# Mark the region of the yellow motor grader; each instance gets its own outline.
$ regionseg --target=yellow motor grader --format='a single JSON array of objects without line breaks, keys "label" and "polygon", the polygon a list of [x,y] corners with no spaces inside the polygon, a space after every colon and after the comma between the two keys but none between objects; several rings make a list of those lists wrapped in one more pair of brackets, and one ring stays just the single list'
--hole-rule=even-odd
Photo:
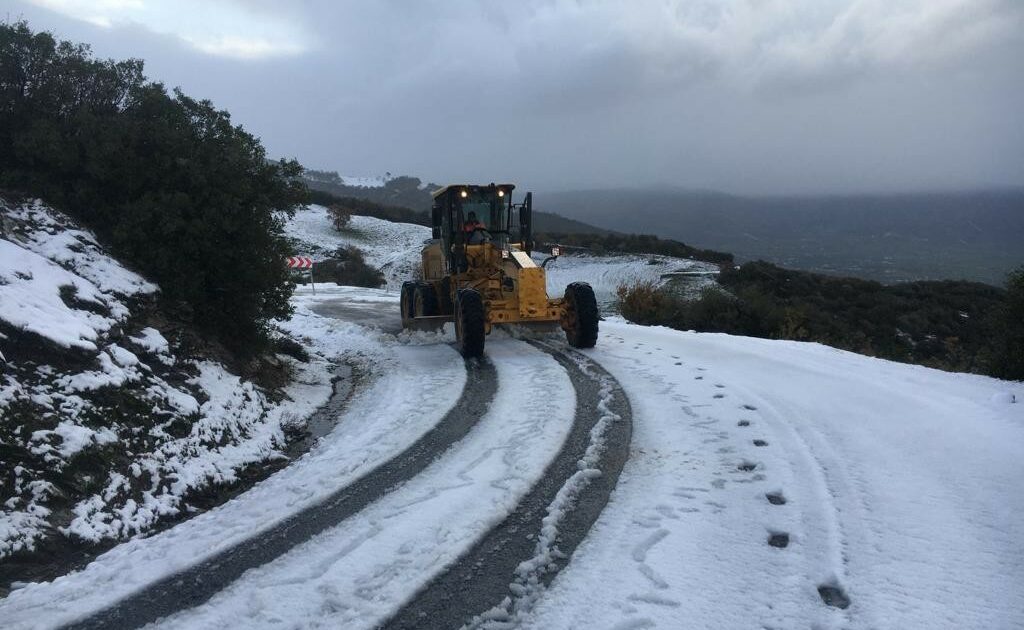
[{"label": "yellow motor grader", "polygon": [[486,336],[495,325],[515,325],[564,330],[570,346],[581,348],[593,347],[597,341],[599,314],[593,290],[587,283],[575,282],[568,285],[562,298],[549,298],[546,289],[545,265],[559,255],[558,247],[538,266],[532,258],[532,193],[527,193],[522,203],[512,203],[513,184],[450,185],[433,192],[432,237],[422,250],[422,278],[403,283],[400,299],[403,327],[421,329],[439,327],[450,321],[454,322],[459,350],[466,358],[482,356]]}]

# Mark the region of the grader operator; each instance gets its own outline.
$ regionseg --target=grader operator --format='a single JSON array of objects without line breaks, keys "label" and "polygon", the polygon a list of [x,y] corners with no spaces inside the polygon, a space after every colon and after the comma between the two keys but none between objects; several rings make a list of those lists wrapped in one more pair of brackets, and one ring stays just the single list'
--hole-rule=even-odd
[{"label": "grader operator", "polygon": [[586,282],[575,282],[567,286],[563,298],[548,298],[544,266],[559,255],[558,248],[539,266],[532,260],[532,193],[527,193],[522,203],[512,204],[513,184],[492,185],[450,185],[433,192],[432,237],[422,250],[422,278],[403,283],[400,299],[403,326],[409,328],[427,328],[440,326],[449,321],[454,321],[459,351],[467,358],[483,355],[485,337],[495,325],[515,325],[564,330],[569,344],[578,348],[592,348],[597,341],[599,314],[593,290]]}]

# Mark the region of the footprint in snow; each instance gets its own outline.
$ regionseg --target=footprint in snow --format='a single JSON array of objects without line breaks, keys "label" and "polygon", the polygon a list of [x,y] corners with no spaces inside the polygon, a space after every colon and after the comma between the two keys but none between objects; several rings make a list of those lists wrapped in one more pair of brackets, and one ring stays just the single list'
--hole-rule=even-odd
[{"label": "footprint in snow", "polygon": [[781,491],[772,492],[766,493],[766,498],[770,504],[775,505],[784,505],[788,502],[785,497]]},{"label": "footprint in snow", "polygon": [[715,386],[717,388],[725,388],[725,386],[724,384],[720,384],[716,383]]},{"label": "footprint in snow", "polygon": [[742,427],[746,427],[750,426],[750,422],[747,420],[740,420],[737,424],[737,426]]},{"label": "footprint in snow", "polygon": [[770,532],[768,540],[768,544],[773,547],[780,548],[787,548],[790,541],[790,537],[788,533],[784,532]]},{"label": "footprint in snow", "polygon": [[705,501],[705,505],[708,505],[714,508],[713,513],[717,514],[725,510],[728,507],[725,505],[717,502],[711,501]]},{"label": "footprint in snow", "polygon": [[744,472],[751,472],[757,468],[757,464],[753,462],[747,461],[742,461],[737,467],[738,470]]},{"label": "footprint in snow", "polygon": [[759,447],[764,447],[768,445],[768,444],[765,440],[759,439],[754,439],[753,442],[754,446]]},{"label": "footprint in snow", "polygon": [[720,393],[716,393],[718,394],[714,394],[713,397],[715,399],[721,399],[725,397],[725,395]]},{"label": "footprint in snow", "polygon": [[825,604],[829,606],[838,608],[845,609],[849,606],[851,602],[848,596],[839,584],[833,581],[833,582],[821,585],[817,589],[820,597]]},{"label": "footprint in snow", "polygon": [[741,408],[746,410],[753,411],[757,410],[757,407],[748,404],[744,404]]}]

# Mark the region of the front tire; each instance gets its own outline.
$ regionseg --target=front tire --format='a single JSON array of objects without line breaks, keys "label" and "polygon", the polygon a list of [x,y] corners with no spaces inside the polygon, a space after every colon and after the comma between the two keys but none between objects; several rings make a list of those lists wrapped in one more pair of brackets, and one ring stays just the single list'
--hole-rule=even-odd
[{"label": "front tire", "polygon": [[485,339],[485,311],[483,301],[480,293],[473,289],[460,289],[456,297],[455,308],[455,317],[457,344],[460,352],[465,358],[479,357],[483,355]]},{"label": "front tire", "polygon": [[433,285],[428,282],[417,282],[413,294],[413,312],[415,317],[434,316],[438,314],[437,297]]},{"label": "front tire", "polygon": [[566,312],[563,323],[568,343],[575,348],[593,348],[598,340],[599,313],[592,287],[584,282],[574,282],[567,287],[564,296]]},{"label": "front tire", "polygon": [[413,317],[413,303],[414,293],[417,283],[413,281],[404,281],[401,287],[400,296],[400,310],[403,328],[407,328]]}]

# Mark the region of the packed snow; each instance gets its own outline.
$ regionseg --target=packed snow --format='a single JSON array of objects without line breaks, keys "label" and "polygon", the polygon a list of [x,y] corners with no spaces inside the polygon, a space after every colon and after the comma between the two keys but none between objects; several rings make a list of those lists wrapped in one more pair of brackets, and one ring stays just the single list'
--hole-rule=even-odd
[{"label": "packed snow", "polygon": [[398,605],[467,549],[492,526],[503,520],[541,475],[562,444],[572,424],[575,399],[566,371],[547,355],[521,343],[501,339],[491,345],[489,353],[499,375],[499,393],[473,432],[417,477],[366,510],[272,562],[250,572],[206,604],[170,618],[158,626],[172,628],[217,627],[234,624],[263,628],[283,620],[300,628],[320,625],[355,629],[377,627]]},{"label": "packed snow", "polygon": [[[526,628],[675,628],[683,620],[693,628],[866,628],[885,627],[1024,628],[1024,522],[1015,516],[1024,508],[1024,496],[1016,489],[1024,475],[1024,406],[992,400],[1000,392],[1020,399],[1024,385],[878,360],[814,344],[682,332],[610,321],[603,323],[600,345],[588,354],[617,377],[631,399],[634,413],[633,451],[610,502],[593,529],[532,614]],[[850,602],[846,609],[825,604],[826,596],[834,603]]]},{"label": "packed snow", "polygon": [[[590,533],[548,589],[530,589],[511,621],[524,628],[875,628],[879,627],[1024,628],[1024,496],[1017,489],[1024,473],[1024,384],[873,359],[819,345],[640,327],[609,316],[596,348],[585,352],[619,381],[633,405],[633,443],[616,490]],[[358,514],[245,575],[204,604],[160,621],[163,627],[374,626],[394,612],[509,511],[538,478],[562,442],[575,405],[565,372],[550,357],[496,331],[486,350],[499,373],[498,397],[470,434],[416,477]],[[330,430],[304,456],[236,498],[157,535],[125,541],[84,569],[50,582],[25,585],[0,602],[5,628],[44,628],[69,623],[241,541],[306,508],[404,449],[435,424],[454,403],[466,382],[464,363],[453,348],[451,328],[435,333],[393,332],[398,272],[389,275],[390,290],[327,286],[300,289],[293,298],[296,314],[281,327],[313,350],[313,361],[299,371],[292,402],[279,410],[295,421],[324,396],[324,375],[341,356],[370,369],[368,385],[354,394]],[[322,251],[355,244],[376,264],[416,264],[426,228],[353,217],[352,233],[335,233],[323,208],[313,206],[296,214],[288,233]],[[551,269],[548,282],[590,281],[607,297],[622,280],[663,278],[665,265],[637,259],[562,256]],[[132,380],[137,359],[174,355],[159,331],[142,329],[105,351],[96,378]],[[41,498],[0,521],[0,552],[26,544],[23,534],[47,518],[44,498],[55,490],[15,469],[20,496]],[[229,374],[197,374],[226,421],[246,413]],[[67,448],[89,448],[106,437],[54,424],[51,431],[67,431]],[[523,571],[558,549],[545,532],[537,532],[537,557],[524,563]],[[65,442],[40,435],[56,458]],[[181,397],[172,404],[197,411],[199,400]],[[12,390],[0,386],[0,404]]]},{"label": "packed snow", "polygon": [[[364,365],[376,372],[370,386],[354,396],[330,433],[320,439],[310,452],[240,496],[171,529],[148,538],[130,540],[99,558],[84,570],[44,584],[33,584],[12,593],[0,608],[13,627],[43,627],[70,621],[167,574],[181,569],[271,527],[295,512],[314,504],[408,447],[444,415],[461,393],[466,377],[461,357],[446,344],[450,336],[421,334],[397,337],[345,322],[324,320],[307,308],[314,302],[339,298],[352,292],[327,286],[316,293],[300,292],[296,298],[297,314],[287,325],[297,334],[308,336],[313,348],[348,348],[366,358]],[[397,309],[397,298],[382,291],[363,289],[363,297]],[[46,610],[45,622],[39,617]]]}]

